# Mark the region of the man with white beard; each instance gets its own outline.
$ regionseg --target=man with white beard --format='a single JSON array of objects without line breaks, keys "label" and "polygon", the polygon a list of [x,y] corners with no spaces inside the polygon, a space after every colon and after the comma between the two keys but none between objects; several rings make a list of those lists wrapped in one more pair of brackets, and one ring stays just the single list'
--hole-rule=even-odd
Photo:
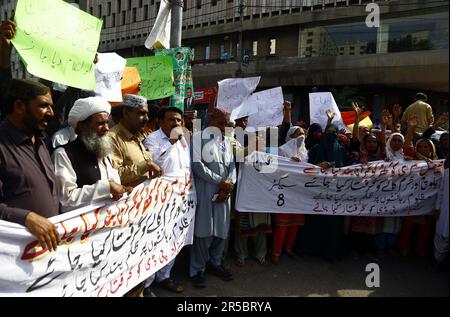
[{"label": "man with white beard", "polygon": [[68,120],[69,124],[77,133],[77,138],[73,141],[56,149],[52,156],[55,167],[55,172],[61,187],[60,201],[63,213],[80,207],[111,198],[117,200],[121,198],[125,192],[131,192],[131,188],[120,185],[120,178],[117,170],[113,168],[110,153],[112,148],[111,140],[107,134],[109,130],[108,124],[111,107],[107,101],[99,97],[91,97],[77,100],[69,113]]}]

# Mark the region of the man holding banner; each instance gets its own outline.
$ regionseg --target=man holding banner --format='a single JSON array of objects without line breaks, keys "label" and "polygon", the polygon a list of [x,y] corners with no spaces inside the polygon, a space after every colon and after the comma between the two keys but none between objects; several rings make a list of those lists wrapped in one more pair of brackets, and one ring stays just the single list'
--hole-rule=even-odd
[{"label": "man holding banner", "polygon": [[127,192],[131,192],[132,188],[120,185],[120,180],[117,170],[112,167],[112,161],[110,156],[111,148],[111,142],[107,133],[109,131],[108,122],[111,107],[107,101],[99,97],[91,97],[77,100],[69,113],[69,122],[72,128],[79,132],[76,140],[55,150],[53,157],[56,174],[60,181],[62,194],[60,200],[63,208],[67,211],[112,198],[118,200]]},{"label": "man holding banner", "polygon": [[[184,132],[182,127],[183,113],[180,108],[172,107],[165,107],[160,109],[158,117],[160,129],[152,133],[145,139],[144,144],[150,152],[155,163],[162,167],[163,172],[162,176],[171,177],[187,180],[191,178],[191,162],[189,148],[187,143],[183,135]],[[156,277],[157,283],[162,287],[168,290],[176,293],[180,293],[184,291],[182,285],[175,281],[170,276],[175,260],[174,259],[146,281],[146,292],[143,294],[149,293],[148,288]]]},{"label": "man holding banner", "polygon": [[53,103],[49,88],[39,83],[25,80],[11,80],[6,100],[1,113],[7,117],[0,125],[0,219],[21,224],[27,227],[36,238],[51,251],[56,249],[61,240],[55,226],[47,218],[58,215],[59,211],[59,190],[53,166],[47,149],[43,141],[42,133],[44,132],[53,113],[52,107]]}]

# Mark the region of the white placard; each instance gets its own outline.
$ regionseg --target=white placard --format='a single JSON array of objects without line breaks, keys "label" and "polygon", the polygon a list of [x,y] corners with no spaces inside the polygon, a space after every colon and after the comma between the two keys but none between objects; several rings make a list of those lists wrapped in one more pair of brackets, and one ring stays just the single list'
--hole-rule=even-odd
[{"label": "white placard", "polygon": [[331,92],[322,92],[318,93],[309,93],[310,111],[310,124],[316,123],[320,124],[325,131],[328,119],[326,112],[328,110],[330,110],[336,114],[332,122],[332,123],[338,126],[339,130],[344,129],[348,133],[350,133],[349,129],[344,123],[342,119],[340,111]]},{"label": "white placard", "polygon": [[126,59],[122,58],[122,57],[115,53],[98,53],[98,61],[96,65],[95,75],[96,81],[96,87],[95,91],[96,95],[101,97],[110,102],[119,102],[123,101],[122,97],[121,84],[121,79],[123,75],[126,65]]},{"label": "white placard", "polygon": [[218,91],[217,104],[217,108],[220,108],[230,113],[231,114],[235,108],[237,108],[254,92],[260,81],[261,77],[252,77],[248,78],[236,78],[226,79],[218,82],[219,87]]},{"label": "white placard", "polygon": [[278,126],[282,123],[283,119],[283,107],[284,99],[282,89],[280,86],[275,88],[266,90],[253,94],[250,99],[256,104],[258,108],[256,112],[249,116],[248,126],[256,128],[270,127],[274,127]]}]

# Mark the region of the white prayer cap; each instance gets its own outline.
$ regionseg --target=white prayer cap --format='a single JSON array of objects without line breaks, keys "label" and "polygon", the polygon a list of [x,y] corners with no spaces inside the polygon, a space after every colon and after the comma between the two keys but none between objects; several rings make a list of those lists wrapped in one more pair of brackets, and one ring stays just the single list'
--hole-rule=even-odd
[{"label": "white prayer cap", "polygon": [[68,123],[75,129],[76,129],[78,122],[84,121],[92,115],[102,112],[107,112],[109,116],[111,109],[111,105],[104,99],[100,97],[87,97],[89,98],[78,99],[74,104],[68,115]]}]

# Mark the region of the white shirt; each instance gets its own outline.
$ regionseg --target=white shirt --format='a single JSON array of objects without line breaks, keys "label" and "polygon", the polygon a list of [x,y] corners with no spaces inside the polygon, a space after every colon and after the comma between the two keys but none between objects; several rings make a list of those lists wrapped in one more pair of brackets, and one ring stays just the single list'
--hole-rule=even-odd
[{"label": "white shirt", "polygon": [[78,187],[76,173],[73,168],[70,160],[64,148],[60,147],[55,150],[52,156],[55,168],[55,174],[59,181],[61,188],[61,193],[60,200],[64,212],[72,210],[111,198],[109,180],[113,181],[120,184],[120,178],[117,170],[112,167],[111,163],[111,159],[107,157],[102,160],[98,159],[98,164],[101,176],[101,179],[92,185],[86,185],[81,188]]},{"label": "white shirt", "polygon": [[189,175],[191,171],[191,163],[189,146],[184,138],[183,138],[172,145],[169,140],[169,137],[160,129],[148,135],[148,137],[143,141],[144,145],[151,153],[153,161],[163,169],[163,176],[185,176],[187,172]]}]

